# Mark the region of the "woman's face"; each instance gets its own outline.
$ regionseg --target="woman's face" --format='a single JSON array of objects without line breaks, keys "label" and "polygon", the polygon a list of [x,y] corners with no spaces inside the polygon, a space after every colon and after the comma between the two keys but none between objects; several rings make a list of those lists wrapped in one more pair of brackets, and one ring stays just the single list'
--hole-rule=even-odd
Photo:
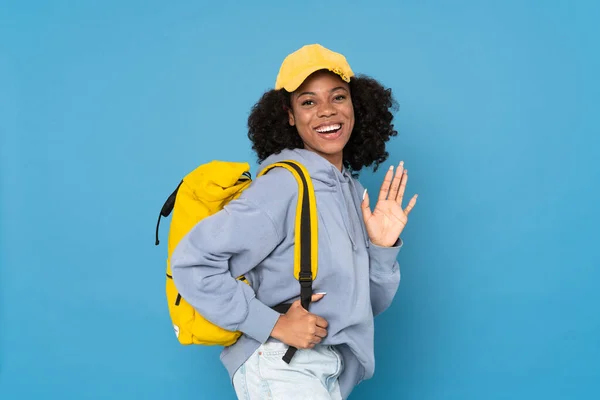
[{"label": "woman's face", "polygon": [[354,111],[350,94],[349,85],[337,75],[326,71],[318,71],[307,78],[303,83],[291,96],[291,109],[289,113],[289,124],[295,126],[306,148],[319,154],[341,169],[343,158],[343,150],[351,135],[355,121],[354,116]]}]

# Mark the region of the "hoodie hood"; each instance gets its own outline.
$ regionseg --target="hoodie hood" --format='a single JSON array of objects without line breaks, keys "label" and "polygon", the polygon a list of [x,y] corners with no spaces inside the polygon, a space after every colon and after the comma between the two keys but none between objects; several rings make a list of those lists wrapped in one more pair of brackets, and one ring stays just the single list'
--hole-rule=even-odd
[{"label": "hoodie hood", "polygon": [[[344,222],[346,230],[354,248],[356,249],[356,236],[352,234],[352,229],[349,225],[351,220],[349,213],[356,212],[360,221],[362,218],[362,213],[361,206],[362,198],[362,193],[358,194],[359,190],[357,183],[348,170],[344,166],[342,171],[338,170],[333,164],[315,152],[304,149],[284,149],[280,153],[274,154],[266,158],[260,165],[257,172],[258,175],[265,167],[274,163],[290,159],[301,163],[306,169],[310,175],[316,193],[325,191],[330,192],[336,192],[336,199],[344,216]],[[368,237],[364,224],[360,224],[366,246],[369,247]]]},{"label": "hoodie hood", "polygon": [[351,176],[345,169],[341,172],[332,164],[327,160],[313,151],[302,149],[285,149],[279,153],[274,154],[265,159],[260,165],[258,171],[257,175],[267,166],[274,163],[290,159],[300,162],[306,168],[310,175],[315,186],[315,190],[325,190],[335,188],[340,178],[346,180],[345,176]]}]

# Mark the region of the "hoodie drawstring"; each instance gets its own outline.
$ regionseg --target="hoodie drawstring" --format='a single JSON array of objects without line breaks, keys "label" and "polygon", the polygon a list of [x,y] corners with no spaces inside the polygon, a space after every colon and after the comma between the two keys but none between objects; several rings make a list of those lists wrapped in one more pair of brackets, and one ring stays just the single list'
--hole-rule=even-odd
[{"label": "hoodie drawstring", "polygon": [[350,184],[352,187],[352,193],[354,193],[352,199],[355,205],[355,209],[359,210],[358,212],[359,216],[360,226],[363,233],[363,237],[365,242],[365,245],[368,249],[369,245],[369,241],[368,236],[365,225],[363,221],[362,206],[362,198],[361,200],[362,193],[359,194],[359,192],[353,179],[350,177]]},{"label": "hoodie drawstring", "polygon": [[[345,199],[343,190],[342,185],[339,179],[338,174],[341,172],[337,170],[332,166],[334,170],[334,174],[336,186],[338,193],[337,199],[340,204],[340,207],[343,214],[343,222],[347,233],[352,245],[353,250],[357,250],[357,246],[354,239],[351,226],[349,226],[350,222],[350,216],[348,213],[348,206]],[[356,206],[356,201],[355,196],[351,196],[355,206]],[[352,179],[349,180],[352,181]]]}]

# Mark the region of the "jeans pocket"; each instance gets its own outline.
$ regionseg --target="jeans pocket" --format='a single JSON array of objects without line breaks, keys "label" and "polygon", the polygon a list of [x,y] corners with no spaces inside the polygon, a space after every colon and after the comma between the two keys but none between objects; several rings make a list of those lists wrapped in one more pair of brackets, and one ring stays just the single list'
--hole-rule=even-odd
[{"label": "jeans pocket", "polygon": [[330,346],[330,350],[338,361],[338,367],[339,371],[338,372],[338,376],[340,375],[344,368],[343,358],[341,353],[334,347],[336,346]]},{"label": "jeans pocket", "polygon": [[265,343],[261,345],[259,350],[259,354],[264,357],[274,358],[277,357],[281,358],[286,352],[289,346],[286,344],[275,339],[270,338]]}]

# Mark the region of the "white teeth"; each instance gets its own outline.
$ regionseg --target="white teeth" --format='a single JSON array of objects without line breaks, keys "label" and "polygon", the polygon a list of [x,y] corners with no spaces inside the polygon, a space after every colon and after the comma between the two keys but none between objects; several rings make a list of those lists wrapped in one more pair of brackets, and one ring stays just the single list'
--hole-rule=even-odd
[{"label": "white teeth", "polygon": [[324,126],[317,129],[316,128],[317,132],[322,133],[326,133],[338,130],[342,127],[341,126],[340,124],[333,124],[335,125]]}]

